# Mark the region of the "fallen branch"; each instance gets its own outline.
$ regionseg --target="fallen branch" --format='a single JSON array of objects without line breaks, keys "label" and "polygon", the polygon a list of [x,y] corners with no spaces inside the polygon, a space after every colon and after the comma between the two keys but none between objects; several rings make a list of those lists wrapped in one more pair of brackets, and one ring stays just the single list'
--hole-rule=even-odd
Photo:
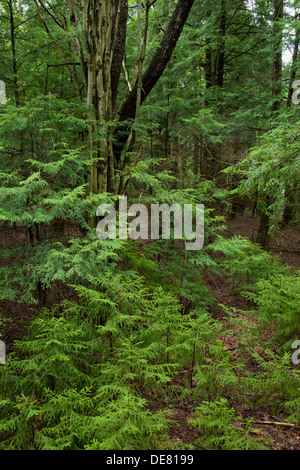
[{"label": "fallen branch", "polygon": [[281,422],[269,421],[254,421],[255,424],[270,425],[284,426],[289,427],[298,428],[299,426],[293,424]]}]

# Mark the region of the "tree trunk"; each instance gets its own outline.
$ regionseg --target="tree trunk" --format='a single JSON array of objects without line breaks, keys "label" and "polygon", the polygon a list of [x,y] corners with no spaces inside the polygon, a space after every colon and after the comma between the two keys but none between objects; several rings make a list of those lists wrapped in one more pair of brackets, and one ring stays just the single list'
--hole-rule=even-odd
[{"label": "tree trunk", "polygon": [[299,25],[296,29],[296,33],[294,47],[292,63],[290,80],[289,85],[289,89],[287,101],[287,107],[290,107],[292,103],[292,98],[294,90],[293,88],[293,84],[296,78],[297,74],[297,67],[299,51],[300,37],[300,29]]},{"label": "tree trunk", "polygon": [[[141,10],[144,6],[146,10],[143,41],[139,43],[138,71],[134,86],[126,99],[117,116],[117,102],[119,81],[124,57],[128,11],[128,0],[68,0],[68,12],[70,20],[64,26],[66,32],[70,34],[72,44],[78,55],[82,69],[87,98],[89,130],[87,140],[88,151],[95,163],[91,165],[87,179],[89,194],[96,194],[108,192],[117,192],[122,185],[117,186],[114,178],[116,169],[120,169],[121,157],[123,150],[128,148],[129,137],[134,142],[133,124],[138,117],[141,106],[163,73],[172,55],[195,0],[179,0],[158,48],[144,73],[143,72],[148,22],[150,9],[154,2],[138,0],[139,24],[139,30],[141,33]],[[48,35],[52,39],[70,72],[74,76],[74,70],[70,68],[59,45],[55,40],[41,12],[42,3],[38,0],[34,0],[37,6],[39,16]],[[111,123],[118,119],[119,123],[114,133]],[[83,33],[83,45],[78,32],[81,25]]]},{"label": "tree trunk", "polygon": [[[213,85],[213,81],[212,66],[213,62],[211,44],[211,39],[209,35],[208,34],[205,38],[205,67],[204,69],[205,73],[205,77],[206,95],[208,91]],[[206,14],[206,21],[208,22],[211,16],[211,12],[208,8],[208,10]],[[207,96],[205,98],[205,107],[209,107],[209,101],[207,97]]]},{"label": "tree trunk", "polygon": [[271,239],[269,231],[270,224],[270,220],[268,215],[264,213],[262,213],[260,217],[260,223],[256,242],[262,246],[265,250],[269,250],[270,249],[270,245]]},{"label": "tree trunk", "polygon": [[158,81],[165,69],[172,55],[195,0],[180,0],[177,3],[173,14],[159,46],[142,77],[142,87],[140,88],[137,80],[135,85],[120,109],[119,118],[119,123],[114,134],[115,139],[117,143],[114,147],[114,153],[117,162],[120,163],[122,152],[126,144],[132,126],[127,122],[135,119],[138,90],[141,89],[140,104],[142,105]]},{"label": "tree trunk", "polygon": [[20,102],[19,101],[19,94],[18,71],[17,61],[16,44],[16,36],[15,21],[14,12],[13,1],[9,0],[8,3],[10,19],[10,33],[12,57],[13,77],[14,91],[16,106],[19,106]]},{"label": "tree trunk", "polygon": [[109,124],[112,120],[112,100],[111,77],[111,58],[113,30],[113,21],[115,13],[114,4],[111,0],[104,0],[100,3],[99,0],[82,0],[82,16],[83,32],[87,55],[87,98],[89,127],[88,144],[88,148],[91,156],[95,161],[90,168],[88,176],[88,190],[89,194],[97,194],[107,192],[108,170],[112,156],[110,128]]},{"label": "tree trunk", "polygon": [[[281,22],[283,18],[284,9],[283,6],[283,0],[274,0],[274,50],[273,73],[272,77],[273,85],[272,92],[273,102],[271,110],[273,115],[279,112],[280,108],[282,85],[282,27]],[[262,213],[260,219],[260,224],[258,232],[257,241],[264,249],[269,250],[271,241],[270,229],[271,223],[270,218],[267,213]],[[267,198],[266,203],[266,211],[273,202],[271,198]]]},{"label": "tree trunk", "polygon": [[225,58],[225,42],[227,22],[226,0],[221,0],[221,7],[219,31],[220,36],[216,62],[216,76],[215,83],[218,87],[223,88],[224,84],[224,80]]},{"label": "tree trunk", "polygon": [[199,176],[200,172],[200,145],[199,138],[195,135],[193,139],[194,140],[193,145],[193,173],[195,177]]},{"label": "tree trunk", "polygon": [[[283,215],[283,222],[284,226],[288,226],[293,219],[296,214],[297,210],[297,188],[291,186],[286,189],[285,200],[285,207]],[[288,96],[286,104],[288,108],[291,107],[292,101],[293,91],[294,93],[293,84],[297,75],[297,65],[299,53],[300,35],[300,27],[297,25],[294,46],[293,57],[292,62]]]},{"label": "tree trunk", "polygon": [[282,28],[281,22],[283,18],[284,9],[283,4],[283,0],[274,0],[274,54],[273,71],[272,80],[273,84],[272,93],[273,101],[272,108],[272,113],[277,113],[280,109],[280,102],[282,87]]}]

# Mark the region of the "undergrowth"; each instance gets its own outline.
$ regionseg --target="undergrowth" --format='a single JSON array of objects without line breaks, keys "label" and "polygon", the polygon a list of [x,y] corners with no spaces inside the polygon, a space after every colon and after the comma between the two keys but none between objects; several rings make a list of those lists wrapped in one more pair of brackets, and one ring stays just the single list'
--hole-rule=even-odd
[{"label": "undergrowth", "polygon": [[[230,242],[220,239],[201,254],[188,255],[181,249],[174,251],[174,247],[158,242],[141,246],[128,242],[115,248],[108,245],[93,261],[95,269],[91,274],[84,269],[92,246],[76,239],[68,246],[49,253],[49,257],[64,261],[56,272],[55,278],[75,279],[70,274],[75,271],[82,280],[81,284],[70,284],[77,297],[75,301],[65,301],[54,308],[38,311],[28,326],[27,335],[15,343],[13,353],[9,355],[6,366],[1,368],[0,436],[2,449],[170,449],[178,447],[169,438],[169,427],[172,417],[172,405],[192,398],[197,409],[190,423],[198,429],[200,446],[216,449],[255,449],[264,447],[262,442],[254,437],[251,421],[242,419],[223,397],[230,394],[236,402],[253,408],[264,405],[276,412],[284,411],[289,422],[299,422],[299,371],[292,367],[290,354],[283,347],[296,331],[299,300],[296,277],[289,273],[278,273],[276,260],[266,267],[265,253],[242,239]],[[209,308],[220,308],[208,288],[204,285],[200,260],[210,268],[227,274],[232,281],[232,288],[237,288],[257,305],[246,322],[234,310],[222,308],[229,324],[245,332],[238,358],[234,360],[221,339],[227,333],[224,323],[209,312]],[[259,338],[267,324],[275,326],[268,350]],[[251,280],[242,258],[231,262],[238,251],[246,257],[250,250]],[[149,400],[155,403],[171,403],[156,412],[149,408]],[[226,257],[217,260],[208,253],[222,249]],[[81,247],[77,261],[68,257],[75,246]],[[250,359],[255,366],[250,371],[246,364]],[[180,386],[176,378],[183,372]],[[272,344],[278,346],[277,351],[271,349]],[[99,244],[95,239],[93,249]],[[109,257],[111,261],[103,264]]]}]

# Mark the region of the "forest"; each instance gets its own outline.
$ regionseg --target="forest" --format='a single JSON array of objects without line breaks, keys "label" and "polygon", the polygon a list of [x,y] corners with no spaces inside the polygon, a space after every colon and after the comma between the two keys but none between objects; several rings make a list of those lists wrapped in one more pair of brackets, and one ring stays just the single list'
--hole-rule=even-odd
[{"label": "forest", "polygon": [[[297,0],[0,0],[0,446],[0,450],[51,451],[287,451],[300,450],[300,179],[300,8]],[[200,246],[192,243],[199,234]]]}]

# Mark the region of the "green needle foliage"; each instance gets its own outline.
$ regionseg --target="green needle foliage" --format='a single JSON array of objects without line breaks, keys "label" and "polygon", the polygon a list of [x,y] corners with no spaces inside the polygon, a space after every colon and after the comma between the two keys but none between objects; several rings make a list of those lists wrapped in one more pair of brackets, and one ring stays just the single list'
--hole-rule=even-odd
[{"label": "green needle foliage", "polygon": [[248,419],[244,420],[237,414],[235,410],[231,408],[225,398],[220,398],[219,400],[207,402],[197,408],[194,419],[189,420],[191,424],[199,429],[204,435],[197,442],[206,448],[216,450],[266,450],[266,448],[260,440],[252,438],[251,433],[256,430],[252,426],[252,421]]},{"label": "green needle foliage", "polygon": [[227,168],[224,172],[239,176],[242,180],[235,192],[242,195],[246,195],[252,197],[259,195],[259,209],[264,213],[268,214],[270,218],[270,232],[275,234],[286,206],[291,202],[294,206],[293,210],[295,214],[299,193],[299,172],[300,126],[299,121],[295,121],[294,112],[291,115],[281,116],[279,122],[272,123],[274,127],[261,138],[260,144],[252,149],[249,156],[235,166]]},{"label": "green needle foliage", "polygon": [[235,288],[240,287],[245,288],[253,285],[256,281],[265,279],[275,273],[288,271],[278,261],[274,256],[265,251],[257,244],[253,243],[249,240],[240,236],[234,236],[233,238],[227,239],[220,237],[208,247],[212,250],[223,255],[216,263],[216,271],[225,273]]},{"label": "green needle foliage", "polygon": [[299,273],[293,274],[273,274],[267,279],[259,280],[255,285],[255,292],[246,294],[248,298],[254,301],[258,305],[259,317],[263,328],[269,325],[273,325],[275,329],[272,339],[273,343],[281,344],[284,348],[291,348],[290,338],[295,338],[299,331],[300,314],[299,307],[300,297]]}]

